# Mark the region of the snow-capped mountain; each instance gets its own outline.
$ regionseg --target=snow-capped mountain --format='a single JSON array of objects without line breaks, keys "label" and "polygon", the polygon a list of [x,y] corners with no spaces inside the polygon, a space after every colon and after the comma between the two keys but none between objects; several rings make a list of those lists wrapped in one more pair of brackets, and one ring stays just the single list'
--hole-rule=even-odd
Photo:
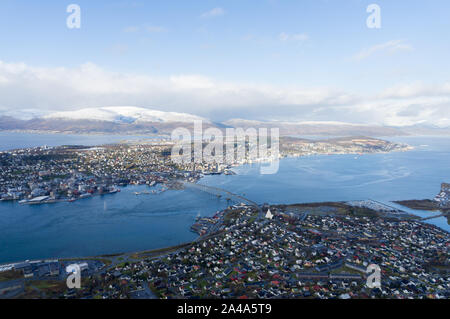
[{"label": "snow-capped mountain", "polygon": [[184,122],[192,122],[196,120],[201,120],[205,122],[209,122],[207,119],[190,114],[184,113],[168,112],[160,111],[138,107],[128,106],[115,106],[110,107],[86,108],[73,111],[66,111],[51,113],[42,117],[45,119],[80,120],[90,120],[120,123],[133,123],[135,124],[148,122],[157,123]]},{"label": "snow-capped mountain", "polygon": [[419,126],[409,127],[389,127],[385,126],[336,122],[274,121],[261,121],[245,119],[234,119],[223,122],[214,122],[202,117],[185,113],[167,112],[132,106],[112,106],[87,108],[70,111],[60,111],[56,112],[31,110],[17,111],[0,108],[0,131],[28,131],[74,133],[141,134],[171,134],[177,127],[183,127],[192,130],[194,126],[194,121],[202,120],[204,129],[214,127],[222,129],[227,127],[242,128],[279,128],[280,135],[353,136],[395,136],[420,134],[425,135],[450,135],[450,128],[437,129]]}]

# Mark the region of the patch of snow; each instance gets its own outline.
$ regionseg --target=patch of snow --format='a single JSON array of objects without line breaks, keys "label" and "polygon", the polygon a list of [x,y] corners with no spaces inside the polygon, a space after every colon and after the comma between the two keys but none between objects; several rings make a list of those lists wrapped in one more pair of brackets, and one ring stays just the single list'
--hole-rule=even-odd
[{"label": "patch of snow", "polygon": [[64,111],[52,113],[44,116],[44,118],[51,119],[89,120],[125,123],[154,122],[162,123],[177,122],[192,122],[196,120],[201,120],[205,122],[209,122],[207,119],[190,114],[185,113],[167,112],[132,106],[115,106],[111,107],[87,108],[72,111]]}]

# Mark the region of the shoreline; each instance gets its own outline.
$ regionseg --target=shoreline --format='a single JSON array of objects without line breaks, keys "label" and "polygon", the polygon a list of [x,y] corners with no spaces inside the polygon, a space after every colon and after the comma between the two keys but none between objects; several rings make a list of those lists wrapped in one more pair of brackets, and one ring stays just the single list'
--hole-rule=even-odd
[{"label": "shoreline", "polygon": [[[130,257],[135,256],[149,255],[156,254],[156,256],[163,255],[172,251],[178,249],[191,245],[200,241],[216,235],[216,233],[208,233],[201,235],[191,229],[189,230],[198,235],[194,240],[175,245],[147,250],[119,252],[104,253],[93,256],[81,256],[59,257],[43,257],[38,259],[28,260],[0,263],[0,274],[2,267],[11,266],[25,262],[35,262],[53,260],[63,261],[72,260],[80,261],[91,260],[99,260],[109,258],[116,258],[126,256]],[[403,212],[398,216],[394,216],[388,212],[379,212],[383,218],[396,218],[407,221],[414,221],[427,224],[430,227],[436,228],[450,235],[449,231],[438,226],[428,223],[419,216],[407,212]],[[272,205],[276,207],[284,206],[289,207],[301,206],[340,205],[348,205],[349,201],[341,201],[337,202],[310,202],[290,204],[280,204]],[[224,214],[228,207],[223,210],[205,218],[212,218],[220,213]],[[388,207],[388,205],[381,202],[373,201],[379,203]],[[188,227],[190,228],[197,222],[195,222]]]},{"label": "shoreline", "polygon": [[21,205],[38,205],[51,204],[65,202],[73,202],[98,196],[110,195],[115,194],[121,192],[120,188],[115,187],[115,189],[109,192],[105,193],[99,193],[89,194],[89,196],[79,197],[75,198],[53,199],[46,199],[41,201],[37,201],[33,202],[32,199],[28,200],[22,199],[23,200],[17,199],[0,199],[0,202],[10,202],[17,203]]},{"label": "shoreline", "polygon": [[[114,255],[119,254],[119,255],[137,253],[142,253],[142,251],[131,251],[127,252],[113,253]],[[307,157],[308,155],[301,155],[299,156],[288,156],[283,158],[296,158]],[[427,224],[427,225],[431,225],[440,229],[448,233],[448,231],[441,227],[428,223]],[[170,247],[165,247],[157,248],[151,251],[168,249],[173,246],[168,246]],[[245,165],[253,165],[248,163],[243,163],[245,164],[237,165],[237,169]],[[331,154],[334,155],[352,155],[355,153],[345,153],[343,154]],[[309,155],[311,156],[324,156],[327,154],[315,154],[313,155]],[[100,257],[105,255],[103,254],[104,255],[92,256],[95,258],[102,258]],[[364,153],[364,155],[376,154],[378,153]],[[262,163],[254,163],[253,164],[259,165]],[[109,193],[105,194],[97,194],[100,195],[108,195]],[[201,181],[204,176],[203,176],[198,180]],[[143,184],[139,185],[136,186],[146,186]],[[398,151],[400,150],[393,150],[395,151],[390,151],[393,152]],[[65,259],[69,257],[65,257],[61,259]],[[193,225],[188,225],[189,228]],[[144,250],[145,253],[149,250]],[[74,257],[77,258],[84,258],[82,257]],[[188,244],[193,242],[189,242],[185,244]],[[86,258],[91,258],[89,257],[83,257]],[[90,196],[88,198],[92,197],[94,196]],[[41,204],[45,204],[47,203],[43,203]],[[377,152],[380,153],[382,152]],[[52,257],[55,258],[57,257]]]},{"label": "shoreline", "polygon": [[[239,168],[245,165],[263,164],[280,161],[284,159],[295,159],[314,156],[331,156],[354,155],[358,158],[363,155],[386,154],[412,151],[416,147],[405,144],[403,147],[394,149],[389,151],[364,152],[362,153],[353,151],[349,152],[326,153],[288,154],[279,154],[278,158],[259,158],[255,160],[246,159],[246,161],[242,163],[236,163],[228,166],[230,167],[220,172],[202,172],[201,174],[203,175],[200,179],[205,176],[216,175],[236,175],[236,174],[231,167],[235,167]],[[113,193],[120,192],[116,185],[112,185],[116,191],[103,194],[92,194],[83,198],[77,197],[77,198],[57,199],[46,201],[29,202],[33,199],[31,199],[27,202],[21,203],[19,202],[27,199],[22,198],[6,199],[0,199],[0,202],[5,202],[10,201],[15,202],[17,201],[21,204],[31,205],[46,204],[51,204],[61,202],[70,202],[99,195],[105,195]],[[100,147],[104,145],[94,146],[96,147]],[[0,152],[9,152],[7,151],[0,151]],[[132,184],[122,185],[127,186]]]}]

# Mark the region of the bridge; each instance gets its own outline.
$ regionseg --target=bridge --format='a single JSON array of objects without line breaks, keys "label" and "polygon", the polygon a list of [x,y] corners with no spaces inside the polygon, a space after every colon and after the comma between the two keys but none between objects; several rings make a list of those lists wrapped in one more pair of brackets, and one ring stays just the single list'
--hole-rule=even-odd
[{"label": "bridge", "polygon": [[441,217],[448,217],[448,214],[447,213],[443,213],[435,216],[426,217],[419,219],[422,221],[429,220]]},{"label": "bridge", "polygon": [[181,182],[185,187],[186,188],[195,189],[214,195],[218,197],[224,197],[228,200],[233,201],[239,203],[244,203],[253,206],[259,210],[261,210],[260,209],[259,205],[255,202],[240,195],[232,193],[224,189],[216,187],[199,184],[185,181],[181,181]]}]

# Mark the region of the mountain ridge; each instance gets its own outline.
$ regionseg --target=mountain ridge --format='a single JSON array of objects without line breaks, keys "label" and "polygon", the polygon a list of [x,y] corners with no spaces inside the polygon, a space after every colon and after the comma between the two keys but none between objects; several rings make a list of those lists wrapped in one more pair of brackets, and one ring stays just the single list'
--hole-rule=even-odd
[{"label": "mountain ridge", "polygon": [[44,116],[41,118],[48,119],[79,120],[92,120],[123,123],[156,122],[154,123],[180,122],[191,122],[196,120],[200,120],[210,122],[206,119],[195,115],[184,113],[158,111],[151,109],[129,106],[110,106],[112,107],[85,108],[73,111],[64,111],[52,113]]},{"label": "mountain ridge", "polygon": [[193,130],[194,121],[202,121],[204,129],[214,127],[223,130],[228,127],[233,128],[279,128],[280,134],[284,136],[289,135],[348,136],[400,136],[421,134],[426,135],[450,135],[450,128],[443,128],[424,126],[397,127],[329,121],[264,121],[244,119],[232,119],[221,122],[213,122],[203,117],[187,113],[167,112],[132,106],[120,106],[110,107],[84,108],[79,110],[54,112],[30,119],[20,119],[10,115],[0,115],[0,131],[28,131],[45,132],[95,134],[99,133],[114,134],[170,134],[176,128],[181,127]]}]

